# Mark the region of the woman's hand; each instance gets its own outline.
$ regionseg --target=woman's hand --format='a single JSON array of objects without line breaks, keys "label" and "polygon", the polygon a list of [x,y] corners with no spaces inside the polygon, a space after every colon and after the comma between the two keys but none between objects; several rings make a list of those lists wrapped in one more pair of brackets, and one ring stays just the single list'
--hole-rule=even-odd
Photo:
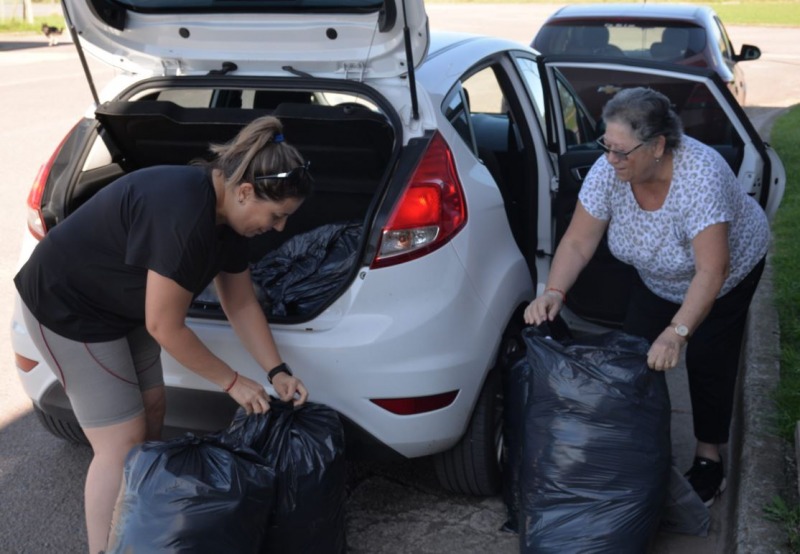
[{"label": "woman's hand", "polygon": [[301,406],[306,400],[309,394],[301,380],[286,373],[278,373],[272,380],[272,385],[275,391],[278,395],[280,399],[286,402],[292,401],[295,406]]},{"label": "woman's hand", "polygon": [[647,363],[649,368],[658,371],[665,371],[673,368],[678,364],[682,347],[686,344],[687,340],[679,336],[671,327],[667,327],[656,339],[651,346],[648,352]]},{"label": "woman's hand", "polygon": [[227,393],[249,414],[255,413],[258,414],[266,413],[270,409],[269,401],[269,397],[264,387],[257,382],[243,375],[236,373],[235,380]]},{"label": "woman's hand", "polygon": [[544,322],[554,320],[563,305],[563,298],[562,293],[552,290],[547,290],[528,305],[524,313],[524,319],[526,324],[532,324],[539,325]]}]

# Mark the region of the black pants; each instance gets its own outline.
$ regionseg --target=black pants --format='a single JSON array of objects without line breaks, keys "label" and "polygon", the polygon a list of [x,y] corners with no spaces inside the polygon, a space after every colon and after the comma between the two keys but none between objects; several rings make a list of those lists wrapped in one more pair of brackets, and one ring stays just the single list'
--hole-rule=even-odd
[{"label": "black pants", "polygon": [[[698,441],[715,444],[727,443],[728,439],[742,340],[749,306],[766,263],[763,258],[746,277],[733,289],[715,301],[709,315],[693,333],[686,348],[686,360],[695,436]],[[631,296],[623,330],[631,334],[642,336],[651,342],[655,340],[671,322],[680,305],[664,300],[653,293],[637,278]]]}]

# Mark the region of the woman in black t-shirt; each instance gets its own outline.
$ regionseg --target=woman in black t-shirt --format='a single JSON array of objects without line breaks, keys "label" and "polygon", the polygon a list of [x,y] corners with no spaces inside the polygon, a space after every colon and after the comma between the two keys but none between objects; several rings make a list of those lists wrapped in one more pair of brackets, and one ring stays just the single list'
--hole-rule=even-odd
[{"label": "woman in black t-shirt", "polygon": [[246,253],[246,239],[273,229],[280,231],[310,192],[310,176],[299,152],[284,141],[280,120],[264,116],[247,125],[230,143],[210,146],[216,158],[207,164],[187,166],[158,166],[132,172],[103,189],[45,236],[14,280],[21,297],[26,326],[39,351],[60,380],[94,452],[86,479],[85,500],[89,551],[94,554],[106,548],[113,509],[119,491],[125,456],[138,442],[160,439],[165,411],[165,392],[160,357],[161,347],[185,367],[217,385],[250,413],[263,413],[269,409],[268,394],[259,382],[240,374],[211,352],[184,322],[192,300],[214,279],[223,310],[240,340],[266,373],[278,396],[299,405],[307,399],[307,389],[282,361],[252,286]]}]

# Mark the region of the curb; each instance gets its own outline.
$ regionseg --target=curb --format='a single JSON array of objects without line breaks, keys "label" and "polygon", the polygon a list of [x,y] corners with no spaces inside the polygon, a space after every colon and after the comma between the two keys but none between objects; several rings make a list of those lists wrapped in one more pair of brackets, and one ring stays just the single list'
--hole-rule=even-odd
[{"label": "curb", "polygon": [[768,554],[788,552],[785,530],[780,523],[767,520],[764,516],[764,509],[776,496],[780,496],[784,485],[784,455],[787,444],[774,432],[773,419],[776,410],[774,396],[780,377],[780,333],[777,313],[773,301],[773,273],[769,254],[764,272],[751,304],[742,359],[744,372],[739,381],[735,419],[739,423],[734,430],[735,441],[731,459],[730,474],[735,495],[729,516],[731,521],[728,551],[745,554]]}]

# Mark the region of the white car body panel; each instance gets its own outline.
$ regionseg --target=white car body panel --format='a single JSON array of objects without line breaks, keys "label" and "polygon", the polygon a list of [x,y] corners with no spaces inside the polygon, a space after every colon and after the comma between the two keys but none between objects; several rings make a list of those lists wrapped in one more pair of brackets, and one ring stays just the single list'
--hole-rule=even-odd
[{"label": "white car body panel", "polygon": [[123,71],[143,76],[204,74],[221,68],[223,62],[234,62],[241,74],[287,76],[285,65],[317,77],[363,80],[402,75],[408,71],[404,39],[403,25],[408,24],[414,66],[420,63],[428,48],[428,20],[422,0],[410,0],[396,4],[397,18],[391,30],[379,32],[380,12],[362,13],[145,13],[127,10],[124,30],[116,29],[98,19],[84,0],[70,1],[66,2],[68,17],[77,30],[84,47],[100,60]]}]

